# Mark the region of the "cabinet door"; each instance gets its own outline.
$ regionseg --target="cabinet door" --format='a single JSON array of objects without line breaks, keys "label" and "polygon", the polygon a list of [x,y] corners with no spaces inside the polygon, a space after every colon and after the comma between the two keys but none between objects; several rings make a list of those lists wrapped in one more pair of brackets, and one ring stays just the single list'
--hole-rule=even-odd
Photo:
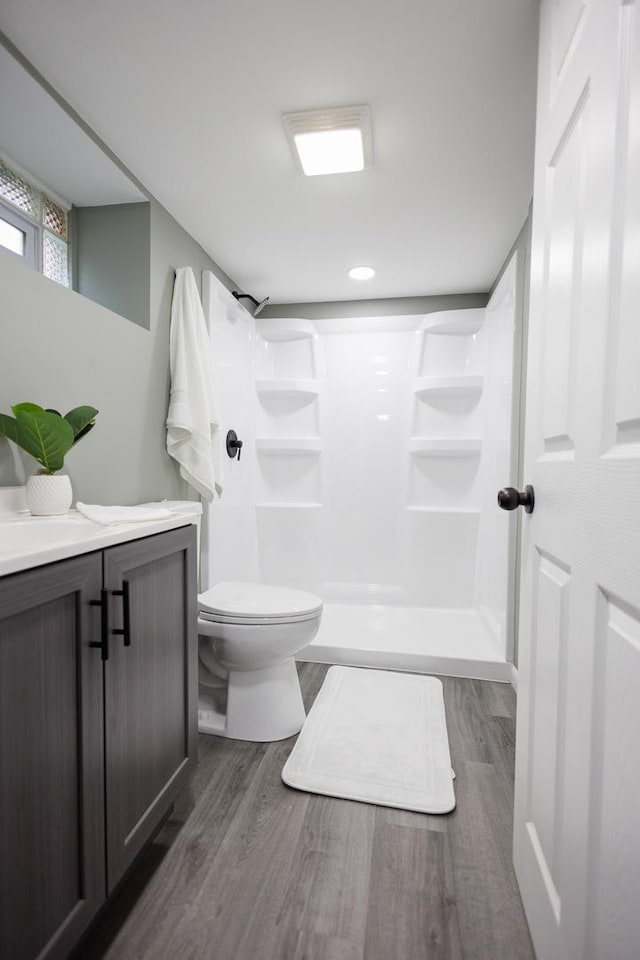
[{"label": "cabinet door", "polygon": [[[191,526],[124,544],[105,551],[104,578],[110,597],[111,650],[105,670],[106,803],[107,811],[107,876],[109,893],[161,821],[195,762],[197,743],[197,611],[195,547],[195,528]],[[113,631],[125,630],[125,606],[129,609],[128,636]],[[128,603],[118,591],[128,592]]]},{"label": "cabinet door", "polygon": [[103,697],[101,653],[88,645],[100,641],[100,609],[88,603],[99,598],[102,581],[102,554],[93,554],[0,578],[0,954],[3,960],[52,960],[66,957],[105,897],[103,778]]}]

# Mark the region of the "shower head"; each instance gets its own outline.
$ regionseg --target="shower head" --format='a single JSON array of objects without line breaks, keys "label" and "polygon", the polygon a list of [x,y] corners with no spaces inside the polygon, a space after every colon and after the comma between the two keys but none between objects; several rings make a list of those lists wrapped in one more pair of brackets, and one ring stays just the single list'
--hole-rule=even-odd
[{"label": "shower head", "polygon": [[270,298],[268,296],[261,301],[259,301],[251,295],[240,293],[236,291],[232,291],[232,294],[235,299],[239,301],[242,299],[249,299],[254,305],[252,316],[255,317],[261,312],[268,303]]}]

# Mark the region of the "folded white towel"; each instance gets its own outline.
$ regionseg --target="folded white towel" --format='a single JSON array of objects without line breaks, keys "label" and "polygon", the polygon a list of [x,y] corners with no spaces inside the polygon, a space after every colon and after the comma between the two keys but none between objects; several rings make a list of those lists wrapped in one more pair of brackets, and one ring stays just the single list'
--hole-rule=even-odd
[{"label": "folded white towel", "polygon": [[169,518],[175,515],[168,509],[160,507],[156,508],[137,506],[104,506],[92,504],[86,504],[77,500],[76,508],[82,515],[95,522],[104,525],[160,520]]},{"label": "folded white towel", "polygon": [[171,389],[167,423],[167,451],[180,465],[180,475],[208,501],[212,501],[215,491],[219,496],[222,491],[222,459],[220,445],[220,421],[214,380],[215,376],[205,319],[193,271],[189,266],[176,270],[171,313],[170,346]]}]

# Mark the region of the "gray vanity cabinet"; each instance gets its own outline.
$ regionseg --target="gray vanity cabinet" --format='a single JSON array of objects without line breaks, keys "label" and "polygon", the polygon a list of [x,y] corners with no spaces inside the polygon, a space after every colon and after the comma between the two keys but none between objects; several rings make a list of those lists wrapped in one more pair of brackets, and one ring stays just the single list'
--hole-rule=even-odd
[{"label": "gray vanity cabinet", "polygon": [[[141,848],[157,828],[195,762],[197,729],[197,635],[195,527],[189,526],[0,578],[0,960],[64,960]],[[107,619],[96,600],[107,603]]]}]

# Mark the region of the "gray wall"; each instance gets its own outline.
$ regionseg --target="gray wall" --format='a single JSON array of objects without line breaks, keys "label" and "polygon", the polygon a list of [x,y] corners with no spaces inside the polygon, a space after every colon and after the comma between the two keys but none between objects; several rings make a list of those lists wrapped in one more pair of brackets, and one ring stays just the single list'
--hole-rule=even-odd
[{"label": "gray wall", "polygon": [[488,298],[487,293],[379,299],[277,304],[270,305],[261,312],[260,317],[295,317],[309,319],[353,317],[399,316],[430,313],[443,310],[482,307],[486,305]]},{"label": "gray wall", "polygon": [[[100,410],[95,429],[68,456],[64,466],[72,480],[75,497],[90,503],[129,504],[153,499],[193,497],[194,493],[179,477],[177,467],[165,450],[165,426],[169,387],[168,350],[171,298],[175,267],[191,265],[199,284],[202,269],[210,269],[229,287],[233,283],[160,205],[151,201],[150,294],[150,324],[147,330],[28,269],[13,255],[0,251],[0,327],[2,331],[2,350],[0,354],[0,411],[9,412],[10,405],[27,400],[62,410],[87,402]],[[0,437],[0,485],[23,484],[36,465],[30,458],[17,454],[15,446]]]},{"label": "gray wall", "polygon": [[85,207],[74,207],[72,221],[73,287],[81,294],[147,329],[150,324],[150,286],[149,282],[151,239],[151,211],[149,202]]}]

